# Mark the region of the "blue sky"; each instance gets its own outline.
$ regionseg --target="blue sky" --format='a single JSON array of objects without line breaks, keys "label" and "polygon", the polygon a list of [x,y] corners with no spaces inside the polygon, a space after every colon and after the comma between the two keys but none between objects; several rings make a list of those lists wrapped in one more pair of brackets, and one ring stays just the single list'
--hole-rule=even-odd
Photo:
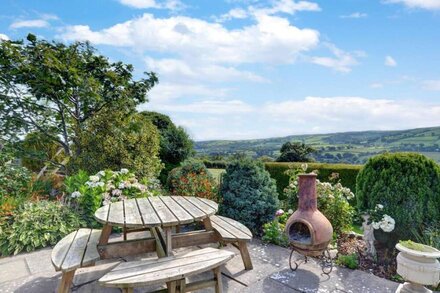
[{"label": "blue sky", "polygon": [[440,125],[440,0],[363,0],[307,1],[280,0],[266,1],[244,0],[111,0],[77,1],[2,0],[0,15],[0,39],[21,39],[31,32],[43,38],[69,43],[78,40],[88,40],[111,60],[120,60],[135,65],[137,78],[145,71],[156,71],[161,82],[149,94],[150,102],[139,108],[167,113],[178,124],[184,126],[195,140],[260,138],[296,134],[367,130],[401,129]]}]

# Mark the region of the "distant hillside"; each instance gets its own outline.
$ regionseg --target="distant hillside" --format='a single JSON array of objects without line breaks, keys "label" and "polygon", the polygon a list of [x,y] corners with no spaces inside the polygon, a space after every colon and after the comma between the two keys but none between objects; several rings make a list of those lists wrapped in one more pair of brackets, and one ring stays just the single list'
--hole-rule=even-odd
[{"label": "distant hillside", "polygon": [[314,156],[316,161],[332,163],[347,163],[360,164],[364,163],[370,156],[387,151],[391,152],[406,151],[423,153],[440,163],[440,127],[431,127],[398,131],[373,131],[351,132],[309,135],[294,135],[285,137],[261,139],[249,140],[224,140],[202,141],[195,143],[196,152],[200,155],[230,155],[236,153],[246,153],[254,157],[267,156],[275,158],[279,155],[279,149],[284,142],[291,141],[301,141],[316,148],[318,151]]}]

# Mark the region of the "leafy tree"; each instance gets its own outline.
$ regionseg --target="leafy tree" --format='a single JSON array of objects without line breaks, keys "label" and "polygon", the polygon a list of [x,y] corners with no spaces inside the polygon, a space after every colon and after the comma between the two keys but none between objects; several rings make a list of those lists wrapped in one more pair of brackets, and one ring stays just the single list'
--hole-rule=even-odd
[{"label": "leafy tree", "polygon": [[193,142],[182,127],[177,127],[171,120],[169,116],[155,112],[140,112],[143,116],[151,120],[153,124],[157,127],[161,135],[160,146],[160,159],[166,164],[170,164],[177,165],[185,160],[194,153],[193,146]]},{"label": "leafy tree", "polygon": [[282,145],[282,146],[280,150],[280,155],[277,160],[279,162],[309,162],[313,160],[309,156],[316,151],[315,149],[303,143],[299,142],[287,142]]},{"label": "leafy tree", "polygon": [[244,224],[256,234],[261,234],[264,224],[272,220],[279,205],[278,196],[275,180],[271,178],[269,173],[264,168],[263,163],[248,158],[248,159],[237,160],[231,163],[227,166],[226,171],[222,178],[222,182],[220,190],[220,214],[237,220]]},{"label": "leafy tree", "polygon": [[159,160],[160,136],[158,130],[148,119],[137,113],[128,116],[123,112],[118,111],[114,112],[103,111],[92,120],[87,123],[79,141],[81,145],[86,146],[79,156],[72,160],[71,165],[71,169],[78,170],[84,170],[91,174],[107,169],[118,170],[122,168],[128,169],[141,177],[147,177],[149,178],[158,176],[163,166]]},{"label": "leafy tree", "polygon": [[112,109],[127,112],[133,111],[137,105],[147,101],[146,94],[158,81],[154,73],[146,73],[147,78],[143,78],[137,81],[133,80],[133,66],[118,62],[110,62],[106,57],[97,54],[95,49],[88,42],[78,42],[68,45],[62,43],[39,40],[33,35],[29,34],[26,41],[6,41],[0,42],[0,121],[0,137],[6,140],[18,139],[28,132],[37,131],[62,147],[66,155],[74,157],[81,155],[83,149],[80,138],[85,128],[86,123],[102,111]]}]

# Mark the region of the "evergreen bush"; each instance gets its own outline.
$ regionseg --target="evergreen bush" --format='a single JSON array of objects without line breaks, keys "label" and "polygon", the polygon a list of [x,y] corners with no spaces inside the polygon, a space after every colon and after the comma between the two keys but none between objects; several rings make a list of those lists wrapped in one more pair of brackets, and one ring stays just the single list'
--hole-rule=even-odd
[{"label": "evergreen bush", "polygon": [[223,176],[220,191],[221,200],[220,207],[220,214],[238,221],[244,224],[254,233],[260,235],[264,224],[271,221],[279,205],[278,196],[275,181],[265,169],[263,164],[249,159],[241,159],[231,163],[226,167],[226,172]]},{"label": "evergreen bush", "polygon": [[415,240],[416,235],[422,233],[426,225],[434,224],[440,222],[440,167],[432,160],[420,154],[412,153],[387,153],[370,158],[357,177],[357,185],[356,192],[357,206],[360,211],[365,211],[372,210],[378,205],[383,206],[384,213],[395,219],[395,228],[392,239],[411,239]]}]

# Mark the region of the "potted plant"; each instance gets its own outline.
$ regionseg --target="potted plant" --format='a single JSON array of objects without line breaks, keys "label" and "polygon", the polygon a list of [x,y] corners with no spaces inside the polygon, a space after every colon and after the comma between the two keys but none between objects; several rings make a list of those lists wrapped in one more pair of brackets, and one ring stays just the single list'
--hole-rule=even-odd
[{"label": "potted plant", "polygon": [[397,257],[397,273],[403,277],[407,282],[399,286],[398,290],[395,292],[433,292],[424,287],[424,285],[438,286],[440,280],[440,262],[436,259],[440,258],[440,251],[433,247],[421,244],[409,240],[407,241],[401,241],[395,246],[400,252]]}]

